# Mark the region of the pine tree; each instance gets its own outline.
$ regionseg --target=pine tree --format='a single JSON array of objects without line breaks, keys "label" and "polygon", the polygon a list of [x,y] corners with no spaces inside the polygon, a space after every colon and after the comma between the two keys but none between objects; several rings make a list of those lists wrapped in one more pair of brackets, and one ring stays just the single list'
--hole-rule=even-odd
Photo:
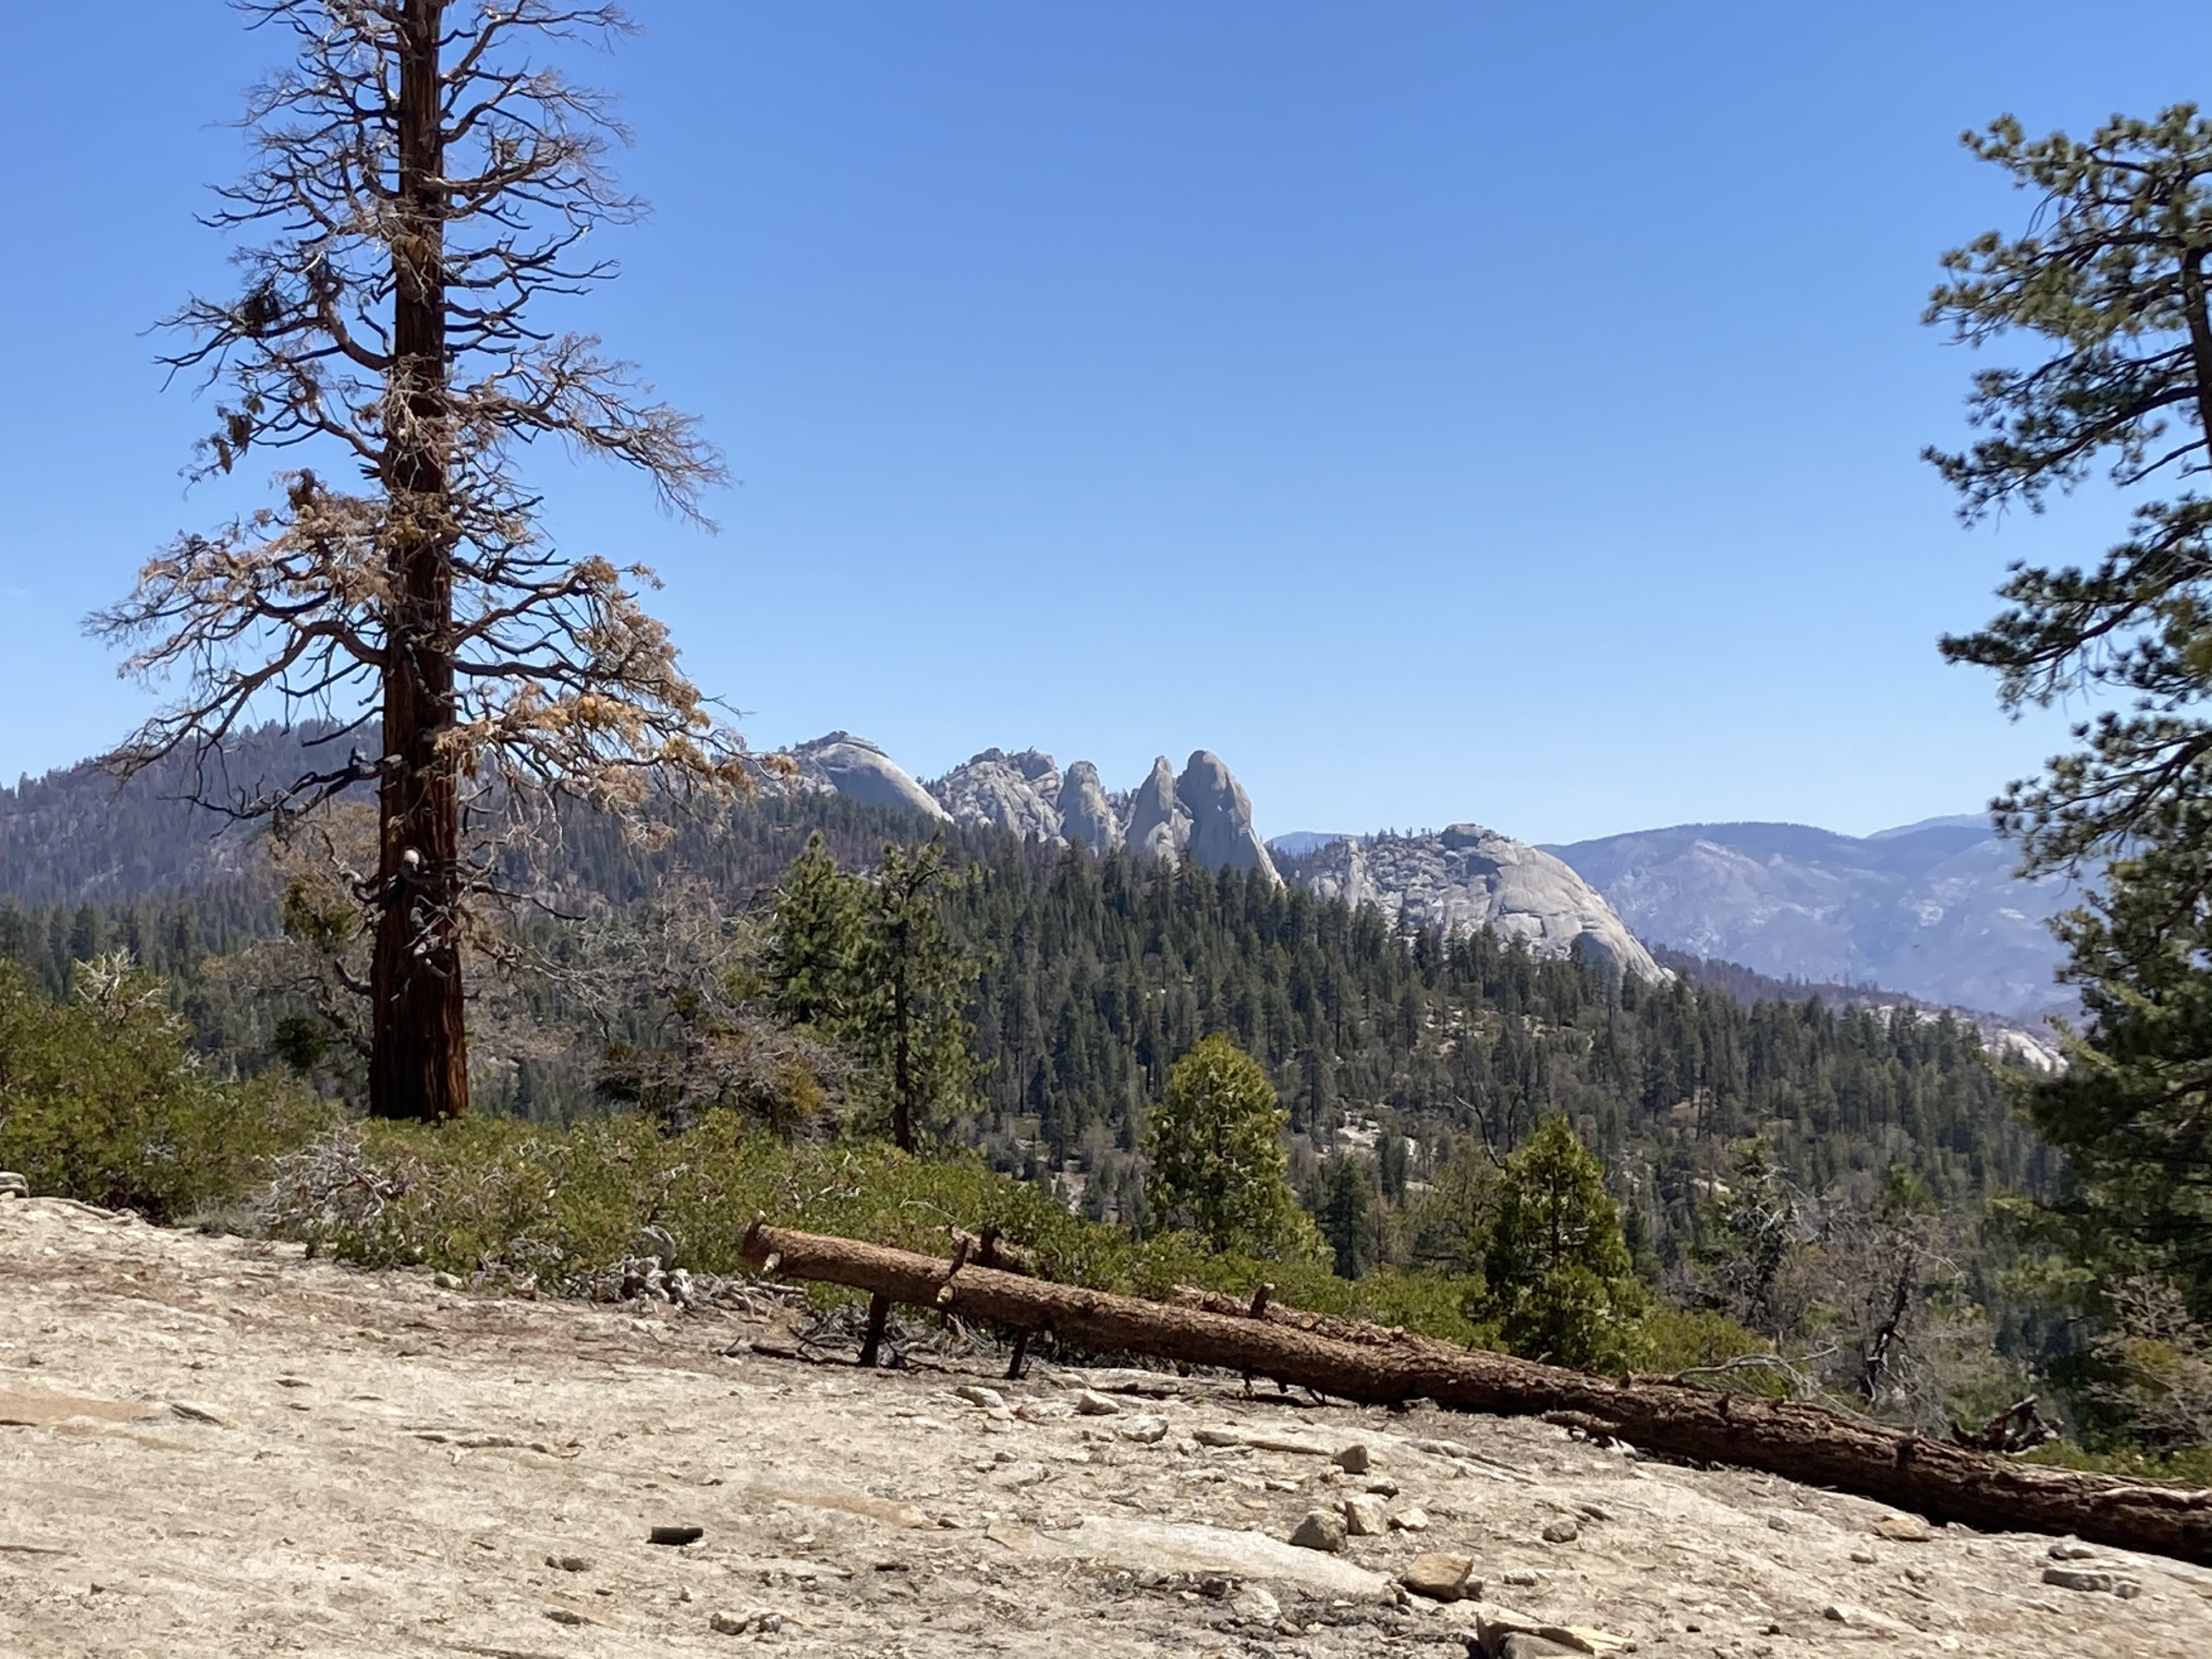
[{"label": "pine tree", "polygon": [[772,902],[772,930],[763,969],[780,1015],[789,1023],[833,1030],[846,1018],[858,996],[854,975],[860,946],[862,881],[841,871],[819,830],[812,832],[777,888]]},{"label": "pine tree", "polygon": [[1200,1039],[1172,1067],[1165,1101],[1152,1111],[1146,1147],[1151,1168],[1147,1196],[1156,1218],[1188,1226],[1215,1250],[1243,1249],[1262,1255],[1304,1254],[1311,1234],[1286,1180],[1287,1159],[1282,1137],[1288,1118],[1260,1065],[1226,1037],[1217,1034]]},{"label": "pine tree", "polygon": [[848,1009],[845,1022],[889,1109],[892,1139],[903,1151],[913,1152],[934,1126],[969,1104],[977,1069],[972,1049],[973,1029],[964,1014],[974,991],[978,963],[956,944],[946,927],[945,902],[963,881],[946,870],[943,843],[933,841],[914,850],[887,844],[882,863],[861,895]]},{"label": "pine tree", "polygon": [[1637,1348],[1635,1324],[1649,1305],[1622,1237],[1616,1205],[1603,1191],[1601,1169],[1563,1115],[1547,1117],[1505,1162],[1485,1254],[1486,1316],[1496,1322],[1507,1348],[1524,1357],[1587,1370],[1616,1372],[1626,1369]]},{"label": "pine tree", "polygon": [[[2000,592],[2008,607],[1979,633],[1942,641],[1946,656],[1995,669],[2008,710],[2079,696],[2123,703],[2074,728],[2080,750],[2052,759],[2042,779],[2014,784],[1995,805],[1998,823],[2021,838],[2026,874],[2105,875],[2106,896],[2058,926],[2093,1023],[2076,1042],[2069,1071],[2034,1093],[2034,1115],[2085,1178],[2085,1242],[2109,1237],[2122,1253],[2143,1249],[2188,1276],[2200,1309],[2212,1305],[2212,1083],[2203,1073],[2203,1017],[2212,979],[2199,943],[2212,896],[2212,501],[2191,488],[2212,462],[2212,120],[2185,103],[2147,120],[2115,117],[2083,141],[2057,132],[2033,141],[2009,115],[1965,143],[2040,199],[2028,230],[2014,238],[1993,230],[1943,257],[1952,279],[1935,292],[1927,315],[1972,345],[2025,333],[2045,347],[1978,374],[1969,406],[1982,437],[1963,453],[1929,453],[1972,519],[2072,489],[2100,468],[2134,496],[2132,533],[2087,568],[2016,565]],[[2161,481],[2182,487],[2168,501],[2141,499]]]}]

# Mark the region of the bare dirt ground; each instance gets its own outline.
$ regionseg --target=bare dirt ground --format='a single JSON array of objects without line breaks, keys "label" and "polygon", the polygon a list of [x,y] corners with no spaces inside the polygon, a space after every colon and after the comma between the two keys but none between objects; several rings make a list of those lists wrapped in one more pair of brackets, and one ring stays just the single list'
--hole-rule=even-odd
[{"label": "bare dirt ground", "polygon": [[[836,1656],[1462,1656],[1481,1609],[1505,1602],[1540,1622],[1602,1630],[1644,1655],[1790,1656],[1836,1653],[2212,1656],[2212,1571],[2108,1551],[2063,1565],[2116,1574],[2133,1597],[2046,1584],[2052,1540],[1940,1528],[1919,1543],[1879,1536],[1886,1508],[1755,1474],[1660,1466],[1526,1420],[1303,1406],[1227,1384],[1154,1379],[1167,1398],[1127,1393],[1144,1378],[1036,1366],[1025,1383],[1000,1382],[987,1354],[963,1370],[867,1371],[780,1358],[775,1322],[635,1303],[612,1307],[503,1299],[440,1289],[427,1274],[355,1273],[281,1245],[161,1231],[56,1200],[0,1200],[0,1655],[29,1659],[264,1654],[544,1657],[729,1654],[751,1645]],[[1342,1556],[1281,1547],[1305,1515],[1376,1489],[1383,1514],[1427,1526],[1352,1538]],[[1394,1579],[1424,1550],[1470,1554],[1489,1601],[1442,1604],[1399,1591]],[[1359,1442],[1373,1460],[1363,1474],[1340,1468],[1331,1455]],[[680,1548],[647,1541],[661,1525],[703,1529]],[[1117,1412],[1082,1411],[1084,1389],[1106,1391]]]}]

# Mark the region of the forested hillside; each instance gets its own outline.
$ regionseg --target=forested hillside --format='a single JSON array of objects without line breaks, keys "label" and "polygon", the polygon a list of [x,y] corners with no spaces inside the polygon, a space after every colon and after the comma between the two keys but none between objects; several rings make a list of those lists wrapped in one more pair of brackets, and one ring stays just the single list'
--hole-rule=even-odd
[{"label": "forested hillside", "polygon": [[[1375,1204],[1387,1207],[1467,1149],[1503,1155],[1548,1110],[1565,1111],[1605,1160],[1634,1235],[1663,1261],[1678,1261],[1698,1233],[1699,1204],[1740,1139],[1765,1136],[1778,1169],[1807,1192],[1875,1188],[1900,1163],[1945,1203],[1975,1203],[1996,1190],[2041,1186],[2050,1175],[2034,1138],[2008,1114],[2002,1089],[1972,1027],[1940,1014],[1880,1016],[1810,999],[1746,1000],[1681,975],[1662,987],[1616,982],[1573,960],[1539,961],[1488,936],[1399,935],[1388,917],[1238,872],[1161,866],[954,829],[951,851],[981,872],[951,900],[956,933],[982,964],[970,1012],[982,1070],[974,1118],[948,1130],[989,1146],[1000,1162],[1049,1177],[1073,1160],[1092,1208],[1136,1216],[1143,1201],[1135,1148],[1170,1063],[1202,1034],[1222,1030],[1262,1060],[1287,1105],[1304,1176],[1332,1154],[1352,1154],[1372,1167]],[[538,885],[553,903],[613,916],[675,878],[703,885],[726,913],[755,912],[813,830],[852,868],[916,826],[895,812],[814,794],[759,802],[648,854],[595,821],[573,823]],[[58,993],[73,960],[124,947],[172,982],[209,1043],[247,1063],[270,1022],[234,995],[207,993],[204,966],[276,929],[276,886],[266,874],[232,877],[196,893],[112,905],[0,906],[0,949]],[[536,1109],[559,1109],[541,1069]]]}]

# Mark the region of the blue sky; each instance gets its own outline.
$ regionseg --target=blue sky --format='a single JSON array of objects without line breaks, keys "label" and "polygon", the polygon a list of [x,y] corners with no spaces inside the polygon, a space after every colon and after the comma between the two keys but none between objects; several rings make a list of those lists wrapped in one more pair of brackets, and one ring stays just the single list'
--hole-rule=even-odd
[{"label": "blue sky", "polygon": [[[1484,822],[1527,839],[1565,840],[1686,819],[1786,818],[1855,831],[1973,807],[2064,741],[2057,718],[2007,722],[1981,672],[1941,665],[1934,636],[1982,621],[2007,560],[2091,556],[2118,523],[2118,504],[2094,491],[2043,520],[1965,532],[1917,448],[1956,439],[1970,358],[1916,321],[1939,251],[2027,208],[1956,146],[1956,132],[2009,109],[2037,131],[2212,93],[2212,9],[2143,0],[2118,29],[2081,3],[1506,5],[1149,0],[1109,4],[638,3],[647,33],[588,70],[620,92],[640,143],[620,166],[656,213],[612,241],[626,275],[596,303],[592,325],[708,424],[737,476],[712,538],[659,516],[635,481],[594,469],[548,468],[552,524],[565,545],[654,563],[690,667],[766,746],[848,727],[927,775],[991,744],[1097,760],[1111,786],[1134,782],[1156,753],[1214,748],[1248,785],[1265,832]],[[118,0],[108,6],[12,8],[11,58],[41,68],[0,111],[20,233],[0,276],[10,340],[0,422],[0,777],[68,763],[119,738],[150,703],[78,626],[168,534],[219,518],[226,501],[177,477],[207,410],[160,380],[149,324],[193,288],[221,284],[224,246],[191,217],[242,156],[225,119],[273,42],[243,33],[218,0]]]}]

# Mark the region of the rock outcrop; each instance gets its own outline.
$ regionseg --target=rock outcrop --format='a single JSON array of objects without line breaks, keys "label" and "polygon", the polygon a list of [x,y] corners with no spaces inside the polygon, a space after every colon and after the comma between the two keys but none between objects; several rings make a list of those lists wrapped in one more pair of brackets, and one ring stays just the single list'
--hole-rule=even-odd
[{"label": "rock outcrop", "polygon": [[1018,836],[1054,840],[1062,835],[1062,814],[1059,803],[1064,784],[1052,757],[1033,749],[1012,755],[991,747],[927,786],[929,792],[956,822],[988,825]]},{"label": "rock outcrop", "polygon": [[1617,970],[1654,983],[1668,977],[1600,894],[1559,858],[1478,825],[1462,823],[1437,834],[1413,836],[1386,836],[1334,841],[1291,866],[1291,877],[1322,896],[1374,903],[1394,915],[1401,908],[1410,921],[1454,933],[1481,929],[1523,943],[1538,956],[1559,957],[1577,951]]},{"label": "rock outcrop", "polygon": [[1056,802],[1062,835],[1100,855],[1123,844],[1123,827],[1091,762],[1078,760],[1066,769]]},{"label": "rock outcrop", "polygon": [[896,807],[944,822],[951,816],[919,783],[873,742],[839,731],[793,748],[788,753],[799,769],[799,781],[803,787],[832,790],[864,804]]},{"label": "rock outcrop", "polygon": [[1245,791],[1216,755],[1203,750],[1193,752],[1175,787],[1176,798],[1188,820],[1188,853],[1195,861],[1208,867],[1263,871],[1271,881],[1279,879],[1268,852],[1254,827],[1251,804]]},{"label": "rock outcrop", "polygon": [[1179,860],[1189,839],[1190,817],[1177,798],[1175,775],[1165,756],[1158,757],[1150,774],[1133,793],[1124,823],[1125,843],[1132,853],[1158,860]]}]

